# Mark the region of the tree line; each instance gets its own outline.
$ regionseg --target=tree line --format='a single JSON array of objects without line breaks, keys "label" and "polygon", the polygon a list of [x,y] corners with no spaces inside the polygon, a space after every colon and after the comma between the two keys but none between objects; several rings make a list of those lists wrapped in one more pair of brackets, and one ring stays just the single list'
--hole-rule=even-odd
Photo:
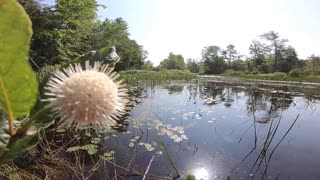
[{"label": "tree line", "polygon": [[288,40],[280,37],[279,33],[273,31],[269,31],[259,36],[259,40],[253,40],[249,46],[249,56],[245,56],[239,53],[234,45],[230,44],[225,48],[223,49],[215,45],[204,47],[201,53],[202,58],[200,60],[188,59],[185,64],[182,55],[176,55],[171,52],[167,58],[160,62],[160,68],[175,69],[187,69],[192,72],[196,73],[211,74],[219,74],[224,73],[227,71],[236,71],[255,74],[260,73],[268,73],[281,72],[288,73],[293,70],[297,70],[314,75],[320,75],[320,56],[311,55],[308,59],[299,59],[295,48],[287,44]]},{"label": "tree line", "polygon": [[210,74],[220,74],[229,71],[236,71],[248,73],[264,73],[283,72],[287,73],[293,70],[297,70],[320,76],[320,57],[312,55],[306,60],[298,59],[296,50],[291,46],[287,44],[288,40],[280,37],[279,33],[272,31],[267,32],[259,36],[257,40],[253,40],[249,46],[249,56],[245,56],[239,53],[234,45],[230,44],[224,48],[214,45],[204,47],[201,53],[202,58],[200,60],[188,58],[185,63],[184,56],[170,52],[167,58],[162,61],[158,67],[153,67],[152,61],[146,59],[148,54],[146,50],[134,40],[128,37],[130,36],[127,22],[122,18],[110,19],[106,18],[103,22],[97,18],[97,13],[98,7],[105,7],[96,2],[96,0],[56,0],[54,5],[50,5],[42,4],[40,0],[18,0],[30,17],[33,25],[33,34],[30,47],[29,58],[34,70],[66,63],[92,50],[97,50],[106,47],[115,46],[122,61],[116,64],[116,70],[139,69],[146,69],[150,70],[159,68],[188,70],[195,73]]},{"label": "tree line", "polygon": [[33,33],[30,48],[29,58],[34,70],[38,70],[47,66],[52,66],[65,63],[74,59],[85,53],[107,47],[115,46],[119,55],[121,60],[116,66],[116,70],[125,70],[131,68],[142,68],[147,52],[134,40],[129,38],[128,23],[123,18],[110,19],[106,18],[103,22],[97,19],[97,11],[98,7],[105,7],[99,4],[94,0],[56,0],[54,5],[40,4],[41,1],[33,0],[19,0],[19,3],[23,6],[30,17],[32,22]]}]

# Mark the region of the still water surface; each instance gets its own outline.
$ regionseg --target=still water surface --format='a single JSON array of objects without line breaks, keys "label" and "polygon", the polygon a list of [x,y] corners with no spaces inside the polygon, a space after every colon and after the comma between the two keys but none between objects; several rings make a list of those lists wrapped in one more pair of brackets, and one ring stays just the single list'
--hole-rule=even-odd
[{"label": "still water surface", "polygon": [[[112,134],[110,139],[106,140],[106,143],[117,143],[118,152],[120,148],[124,153],[117,153],[117,160],[121,159],[123,166],[128,167],[128,162],[131,168],[144,172],[150,162],[150,168],[147,175],[160,176],[175,176],[176,172],[164,152],[157,136],[158,133],[163,141],[182,180],[190,173],[195,175],[197,179],[225,179],[229,176],[235,179],[320,179],[320,139],[320,104],[319,100],[292,95],[287,93],[272,91],[263,91],[240,86],[236,87],[219,85],[208,83],[201,84],[193,83],[176,83],[172,84],[153,86],[144,86],[136,89],[135,105],[130,113],[128,127],[124,127],[124,133]],[[135,179],[129,175],[128,179]],[[156,128],[157,132],[152,128]]]}]

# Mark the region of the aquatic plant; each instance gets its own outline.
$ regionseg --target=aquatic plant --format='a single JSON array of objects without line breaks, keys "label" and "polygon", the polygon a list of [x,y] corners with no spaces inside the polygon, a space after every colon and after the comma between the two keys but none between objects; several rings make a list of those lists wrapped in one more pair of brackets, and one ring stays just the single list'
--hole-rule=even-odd
[{"label": "aquatic plant", "polygon": [[142,82],[147,82],[152,84],[169,81],[174,80],[187,80],[198,79],[197,75],[188,71],[178,70],[165,70],[157,71],[137,70],[127,70],[129,71],[120,72],[121,76],[121,77],[127,84],[134,85],[138,84]]}]

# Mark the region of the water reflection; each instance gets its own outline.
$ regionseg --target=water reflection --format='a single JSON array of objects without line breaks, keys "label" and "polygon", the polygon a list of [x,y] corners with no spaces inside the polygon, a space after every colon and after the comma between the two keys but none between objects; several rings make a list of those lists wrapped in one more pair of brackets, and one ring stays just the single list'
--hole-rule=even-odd
[{"label": "water reflection", "polygon": [[[163,136],[164,143],[167,147],[170,155],[172,156],[181,175],[183,176],[190,172],[194,172],[196,176],[201,176],[208,179],[219,178],[224,178],[231,176],[236,179],[244,179],[277,178],[279,173],[285,177],[293,175],[281,173],[281,165],[291,161],[285,159],[277,160],[275,164],[273,160],[275,154],[277,159],[283,154],[288,146],[299,147],[299,141],[297,145],[287,144],[290,138],[290,143],[294,142],[292,129],[298,130],[294,125],[296,116],[303,110],[309,112],[309,108],[306,109],[306,104],[311,102],[301,97],[298,97],[293,94],[278,90],[272,90],[258,89],[247,87],[225,85],[207,84],[195,84],[191,83],[174,85],[156,86],[142,99],[142,103],[137,105],[130,116],[137,119],[141,118],[139,114],[144,111],[152,112],[144,119],[148,119],[145,124],[141,124],[140,129],[148,128],[148,121],[158,120],[173,125],[168,127],[183,127],[188,140],[180,142],[174,138],[170,138],[170,133],[161,132],[169,136]],[[151,169],[149,173],[160,174],[166,174],[163,168]],[[155,160],[160,166],[169,160],[165,158]],[[304,114],[301,121],[311,120],[305,112]],[[146,141],[156,140],[149,137],[152,133],[149,128],[149,136]],[[187,162],[197,162],[190,167]],[[312,111],[316,114],[320,115],[319,111]],[[195,167],[202,167],[196,171]],[[313,106],[318,102],[312,102]],[[309,144],[309,148],[312,148],[312,144]],[[300,150],[295,153],[303,153]],[[295,169],[301,166],[297,165]],[[302,177],[297,174],[296,177]]]},{"label": "water reflection", "polygon": [[174,94],[174,93],[178,94],[182,92],[184,88],[184,86],[182,85],[175,84],[173,85],[164,86],[163,88],[168,90],[169,94]]},{"label": "water reflection", "polygon": [[[126,120],[119,121],[120,125],[104,135],[103,145],[114,152],[112,161],[106,163],[113,168],[117,168],[117,173],[119,177],[133,178],[133,173],[139,180],[143,176],[147,167],[149,167],[147,178],[171,178],[179,176],[183,179],[187,174],[192,173],[199,179],[227,179],[228,175],[235,179],[275,179],[280,175],[281,179],[287,179],[293,177],[297,179],[314,179],[315,174],[319,178],[320,173],[306,174],[303,169],[315,169],[320,162],[318,155],[320,151],[320,146],[318,142],[320,124],[317,120],[320,115],[318,108],[319,102],[313,99],[312,101],[299,96],[274,89],[270,90],[210,83],[180,83],[172,84],[135,87],[131,89],[131,109]],[[298,121],[294,121],[299,113],[300,115]],[[304,153],[309,150],[314,153]],[[286,163],[291,165],[286,167]],[[150,163],[153,156],[154,160]]]}]

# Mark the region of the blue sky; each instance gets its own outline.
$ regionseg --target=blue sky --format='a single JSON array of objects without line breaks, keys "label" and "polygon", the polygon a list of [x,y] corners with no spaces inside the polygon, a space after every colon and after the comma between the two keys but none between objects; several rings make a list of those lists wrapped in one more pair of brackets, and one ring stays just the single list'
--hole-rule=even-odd
[{"label": "blue sky", "polygon": [[300,58],[305,58],[313,54],[320,55],[320,13],[319,9],[320,5],[320,0],[133,0],[98,0],[98,3],[106,5],[107,9],[99,9],[98,15],[102,21],[106,18],[113,19],[117,17],[123,17],[129,24],[130,37],[135,40],[149,52],[148,58],[157,66],[161,60],[166,58],[170,52],[183,55],[184,59],[191,58],[201,59],[201,50],[206,46],[213,45],[217,45],[224,49],[228,44],[234,44],[237,50],[243,54],[248,55],[248,48],[252,40],[257,39],[259,35],[271,30],[279,32],[280,36],[289,40],[288,44],[292,45],[297,51]]}]

